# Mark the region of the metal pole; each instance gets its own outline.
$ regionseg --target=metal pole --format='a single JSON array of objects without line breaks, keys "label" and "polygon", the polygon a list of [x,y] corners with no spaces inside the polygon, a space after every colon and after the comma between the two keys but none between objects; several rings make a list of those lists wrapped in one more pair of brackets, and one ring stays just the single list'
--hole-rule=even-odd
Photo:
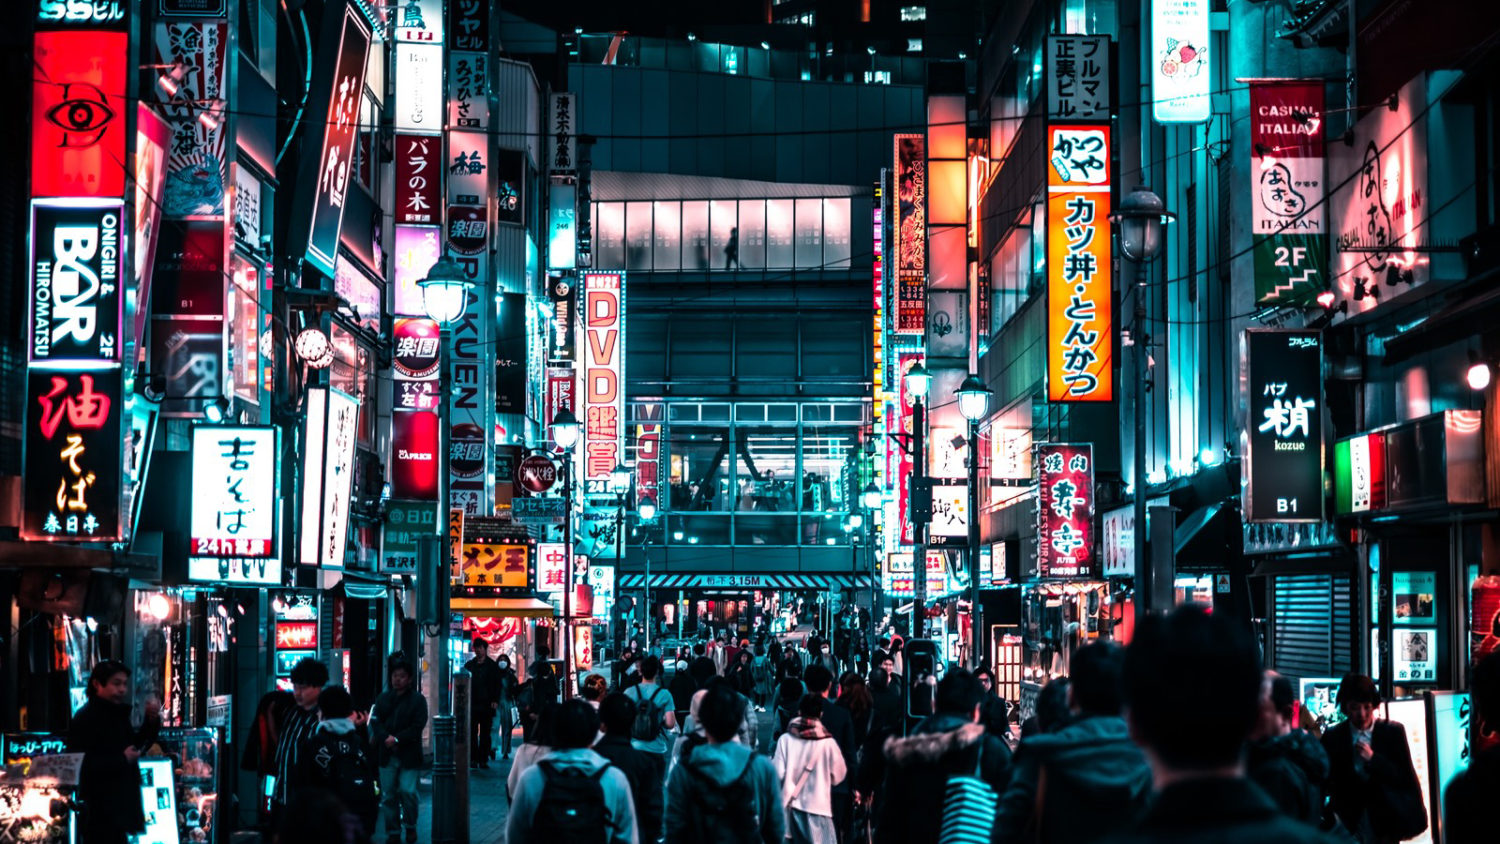
[{"label": "metal pole", "polygon": [[968,449],[969,453],[968,478],[968,550],[971,579],[971,667],[977,670],[984,661],[986,648],[980,594],[981,577],[980,562],[979,500],[978,489],[979,478],[978,463],[978,420],[970,420],[968,428]]},{"label": "metal pole", "polygon": [[[625,562],[624,555],[624,548],[623,531],[625,520],[625,512],[626,492],[620,491],[618,501],[618,508],[616,520],[616,559],[617,571],[623,570]],[[616,654],[620,652],[628,638],[628,631],[622,617],[619,623],[620,630],[616,648]]]},{"label": "metal pole", "polygon": [[645,613],[646,621],[644,629],[644,652],[649,653],[651,649],[651,632],[653,624],[650,590],[650,583],[651,573],[649,551],[649,541],[650,537],[649,532],[643,540],[642,549],[645,570],[644,593]]},{"label": "metal pole", "polygon": [[572,651],[573,643],[572,627],[573,621],[572,599],[574,588],[575,570],[571,531],[572,502],[571,489],[571,472],[569,466],[569,461],[566,457],[563,461],[565,506],[564,532],[565,560],[565,582],[562,627],[564,672],[565,678],[563,693],[565,700],[572,697],[575,682]]},{"label": "metal pole", "polygon": [[914,453],[912,476],[909,482],[909,496],[913,510],[912,517],[914,534],[913,565],[913,613],[911,637],[918,640],[923,637],[925,621],[926,587],[926,559],[927,521],[930,517],[930,500],[920,518],[916,514],[917,487],[919,483],[926,489],[925,421],[925,410],[921,397],[915,397],[913,401],[913,431],[911,441]]},{"label": "metal pole", "polygon": [[1153,609],[1150,598],[1153,587],[1154,572],[1146,554],[1147,529],[1146,520],[1147,483],[1146,478],[1146,426],[1147,352],[1144,330],[1146,315],[1145,299],[1149,270],[1148,263],[1144,259],[1137,261],[1137,281],[1132,332],[1135,395],[1134,432],[1134,474],[1133,485],[1134,559],[1136,570],[1135,612],[1138,619]]},{"label": "metal pole", "polygon": [[449,469],[452,445],[449,401],[452,387],[451,372],[451,331],[445,323],[440,326],[440,374],[438,411],[439,415],[440,457],[438,461],[438,494],[436,527],[441,551],[436,573],[439,611],[439,648],[436,684],[438,714],[432,720],[433,768],[432,839],[434,844],[452,844],[458,840],[454,822],[461,808],[467,817],[467,807],[457,806],[455,745],[457,738],[457,726],[452,712],[450,648],[451,626],[450,609],[452,552],[447,537],[447,510],[449,506]]}]

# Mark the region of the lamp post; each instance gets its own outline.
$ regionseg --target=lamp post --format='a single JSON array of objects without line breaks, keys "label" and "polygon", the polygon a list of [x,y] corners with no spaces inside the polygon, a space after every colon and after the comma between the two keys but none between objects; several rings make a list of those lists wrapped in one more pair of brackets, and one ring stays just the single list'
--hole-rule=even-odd
[{"label": "lamp post", "polygon": [[[624,545],[625,507],[631,476],[630,470],[623,463],[619,463],[610,472],[610,487],[617,497],[617,513],[615,521],[616,553],[616,567],[623,567],[625,554]],[[619,638],[617,642],[616,653],[619,653],[627,636],[622,618]]]},{"label": "lamp post", "polygon": [[879,588],[879,581],[875,571],[876,552],[875,547],[874,514],[881,506],[883,497],[879,488],[872,480],[862,489],[860,504],[866,512],[866,528],[867,568],[871,577],[870,623],[865,631],[867,648],[871,645],[875,626],[878,622],[881,601]]},{"label": "lamp post", "polygon": [[[461,815],[467,827],[468,806],[459,806],[455,749],[457,730],[451,690],[452,668],[450,654],[451,626],[450,609],[452,552],[439,556],[438,571],[422,575],[435,577],[439,598],[439,649],[437,686],[438,714],[433,718],[432,733],[434,747],[432,834],[434,844],[448,844],[459,840],[457,824]],[[448,548],[446,511],[449,506],[449,464],[451,457],[450,393],[452,388],[450,343],[452,327],[464,314],[473,282],[452,258],[445,256],[434,263],[426,277],[418,282],[427,315],[440,326],[438,403],[440,447],[438,465],[436,534],[440,548]]]},{"label": "lamp post", "polygon": [[907,391],[913,398],[911,446],[913,455],[913,466],[909,484],[910,518],[914,532],[913,567],[913,619],[911,637],[918,640],[923,637],[925,623],[926,585],[926,554],[927,530],[931,515],[931,484],[926,475],[926,424],[924,403],[931,384],[931,377],[921,362],[917,362],[904,375]]},{"label": "lamp post", "polygon": [[[652,618],[651,589],[651,572],[649,552],[649,541],[652,533],[648,530],[642,542],[642,551],[644,563],[644,583],[643,588],[645,620],[643,650],[649,654],[651,647]],[[637,514],[641,524],[646,525],[653,523],[657,514],[657,506],[655,501],[649,497],[644,497],[638,505]]]},{"label": "lamp post", "polygon": [[971,668],[978,670],[986,655],[986,642],[980,598],[981,573],[980,569],[979,493],[978,425],[987,413],[992,392],[977,374],[971,372],[960,385],[957,395],[960,412],[968,422],[968,533],[967,540],[971,588]]},{"label": "lamp post", "polygon": [[1176,216],[1167,212],[1161,198],[1144,186],[1136,186],[1121,202],[1116,212],[1110,215],[1111,221],[1117,226],[1121,251],[1125,257],[1136,263],[1137,273],[1132,329],[1135,399],[1134,428],[1133,533],[1136,574],[1136,609],[1138,618],[1152,609],[1150,595],[1155,586],[1154,573],[1145,556],[1146,538],[1146,465],[1145,400],[1147,377],[1145,333],[1146,307],[1145,301],[1150,263],[1162,249],[1163,227]]},{"label": "lamp post", "polygon": [[572,452],[580,433],[580,423],[568,408],[562,408],[554,416],[550,424],[553,441],[565,452],[561,461],[563,476],[563,492],[565,500],[564,541],[566,559],[563,616],[563,649],[565,683],[564,695],[570,698],[574,684],[572,636],[572,603],[575,581],[575,557],[572,532]]}]

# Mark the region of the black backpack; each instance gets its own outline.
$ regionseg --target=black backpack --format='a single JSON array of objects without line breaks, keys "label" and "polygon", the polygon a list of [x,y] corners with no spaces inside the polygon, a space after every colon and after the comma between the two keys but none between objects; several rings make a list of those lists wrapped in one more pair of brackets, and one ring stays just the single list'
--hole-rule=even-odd
[{"label": "black backpack", "polygon": [[664,690],[657,686],[650,695],[641,694],[639,688],[636,715],[631,730],[631,739],[650,743],[657,738],[663,727],[663,709],[655,703]]},{"label": "black backpack", "polygon": [[364,742],[355,735],[341,736],[323,734],[313,750],[315,763],[321,768],[326,778],[324,786],[358,816],[378,807],[379,792],[376,768],[366,752]]},{"label": "black backpack", "polygon": [[688,812],[688,835],[683,839],[708,844],[762,844],[760,822],[756,810],[756,797],[751,775],[757,757],[752,753],[740,775],[728,785],[721,785],[701,772],[694,766],[682,763],[691,779]]},{"label": "black backpack", "polygon": [[601,767],[591,775],[574,768],[559,768],[544,759],[536,764],[543,772],[543,790],[532,819],[531,828],[535,840],[555,844],[601,844],[609,839],[610,821],[601,780],[608,766]]}]

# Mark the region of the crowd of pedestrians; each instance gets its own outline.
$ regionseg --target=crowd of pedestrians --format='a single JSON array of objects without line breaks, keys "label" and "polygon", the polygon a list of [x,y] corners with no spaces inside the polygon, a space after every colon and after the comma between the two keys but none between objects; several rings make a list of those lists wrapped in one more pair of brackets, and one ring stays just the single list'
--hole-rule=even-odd
[{"label": "crowd of pedestrians", "polygon": [[[1256,643],[1242,626],[1193,606],[1141,621],[1128,647],[1094,641],[1071,654],[1070,676],[1041,690],[1032,717],[1019,725],[988,670],[950,669],[934,683],[903,683],[901,642],[888,641],[863,670],[848,670],[816,639],[805,649],[778,642],[700,643],[672,656],[670,681],[658,656],[645,654],[614,674],[588,673],[568,698],[540,658],[525,684],[476,641],[472,661],[476,766],[490,761],[487,723],[516,705],[526,734],[507,775],[507,842],[630,844],[939,844],[1041,844],[1238,842],[1395,844],[1426,832],[1428,816],[1403,725],[1379,719],[1380,690],[1368,676],[1346,675],[1337,698],[1347,719],[1321,733],[1305,718],[1288,679],[1262,669]],[[326,666],[308,658],[292,671],[292,691],[267,694],[245,747],[242,766],[274,776],[267,822],[275,841],[367,842],[413,844],[418,838],[417,779],[428,712],[410,665],[396,658],[389,666],[389,684],[368,714],[358,712],[343,686],[329,686]],[[134,761],[155,730],[154,721],[131,727],[128,672],[119,663],[101,663],[90,678],[88,702],[75,718],[68,750],[83,753],[84,840],[120,844],[142,829]],[[1476,753],[1467,770],[1445,787],[1444,841],[1453,844],[1493,840],[1489,803],[1500,794],[1500,748]],[[1500,653],[1494,653],[1472,671],[1473,710],[1482,735],[1500,729]],[[502,729],[501,759],[510,755],[508,730]]]}]

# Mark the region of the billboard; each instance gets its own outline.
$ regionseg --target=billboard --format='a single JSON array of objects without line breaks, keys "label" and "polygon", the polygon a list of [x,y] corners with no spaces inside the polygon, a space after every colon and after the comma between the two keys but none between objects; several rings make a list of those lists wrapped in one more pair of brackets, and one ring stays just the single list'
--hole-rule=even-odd
[{"label": "billboard", "polygon": [[1211,73],[1209,52],[1210,0],[1151,0],[1151,54],[1147,59],[1151,67],[1153,118],[1160,123],[1198,123],[1210,118]]},{"label": "billboard", "polygon": [[1110,131],[1109,124],[1048,126],[1049,148],[1047,222],[1048,324],[1047,360],[1049,401],[1057,402],[1105,402],[1113,400],[1114,371],[1112,261],[1109,216],[1111,210]]},{"label": "billboard", "polygon": [[396,200],[394,217],[397,224],[436,224],[440,222],[442,190],[442,138],[431,135],[398,134],[395,139],[395,182]]},{"label": "billboard", "polygon": [[926,230],[927,166],[926,137],[920,134],[895,135],[896,214],[893,228],[892,251],[896,257],[897,273],[926,273]]},{"label": "billboard", "polygon": [[398,317],[393,322],[393,407],[398,410],[436,410],[438,406],[438,387],[441,335],[437,323],[427,318]]},{"label": "billboard", "polygon": [[488,56],[481,52],[461,52],[456,50],[449,53],[448,64],[449,95],[448,100],[448,125],[456,129],[483,130],[489,125],[490,108],[487,93],[489,88],[488,73]]},{"label": "billboard", "polygon": [[1324,179],[1325,159],[1323,130],[1324,84],[1322,80],[1254,82],[1249,87],[1252,152],[1250,192],[1256,304],[1264,305],[1305,300],[1318,293],[1327,283],[1327,230]]},{"label": "billboard", "polygon": [[497,413],[524,413],[526,408],[528,380],[528,355],[530,338],[527,332],[527,296],[523,293],[503,293],[498,297],[500,301],[496,325],[495,347],[494,408]]},{"label": "billboard", "polygon": [[577,309],[577,289],[576,278],[571,275],[555,275],[548,278],[548,292],[551,305],[551,320],[548,347],[548,361],[572,363],[576,357],[575,341]]},{"label": "billboard", "polygon": [[1042,578],[1087,578],[1093,573],[1094,527],[1094,477],[1091,445],[1045,443],[1036,447],[1038,487],[1037,510],[1037,577]]},{"label": "billboard", "polygon": [[663,402],[640,402],[635,405],[635,430],[634,434],[635,450],[635,502],[637,507],[642,501],[649,499],[658,505],[664,505],[661,494],[661,445],[663,422],[665,415]]},{"label": "billboard", "polygon": [[1312,330],[1249,329],[1245,333],[1247,403],[1250,415],[1246,429],[1248,444],[1245,466],[1244,515],[1247,522],[1319,522],[1324,518],[1321,332]]},{"label": "billboard", "polygon": [[438,413],[429,411],[397,411],[392,413],[391,456],[391,469],[390,476],[393,497],[430,501],[437,501],[437,454],[440,448]]},{"label": "billboard", "polygon": [[125,188],[126,134],[126,88],[129,35],[124,32],[70,31],[62,32],[37,32],[34,37],[31,128],[31,194],[35,197],[124,197]]},{"label": "billboard", "polygon": [[455,51],[472,51],[487,52],[490,44],[488,21],[491,5],[475,0],[461,0],[461,2],[449,2],[448,7],[447,35],[450,48]]},{"label": "billboard", "polygon": [[551,97],[547,121],[548,135],[547,171],[551,174],[575,174],[577,167],[576,152],[576,100],[571,92],[554,92]]},{"label": "billboard", "polygon": [[393,276],[392,281],[394,314],[406,316],[426,316],[422,292],[418,282],[424,279],[441,254],[440,234],[442,229],[437,226],[423,226],[395,225],[394,230],[395,249],[393,257]]},{"label": "billboard", "polygon": [[[396,42],[411,42],[429,44],[442,44],[444,39],[444,17],[442,0],[405,0],[394,7],[391,14],[394,19],[394,33]],[[454,5],[462,5],[456,1]]]},{"label": "billboard", "polygon": [[585,273],[584,278],[584,309],[585,363],[583,397],[583,476],[586,494],[610,494],[609,483],[612,470],[624,460],[623,413],[624,276],[620,273]]},{"label": "billboard", "polygon": [[418,570],[417,559],[418,537],[434,535],[436,522],[436,510],[434,500],[422,501],[402,501],[393,499],[387,503],[380,571],[384,573],[416,574]]},{"label": "billboard", "polygon": [[62,360],[111,363],[120,361],[123,312],[123,260],[121,230],[124,222],[122,201],[33,201],[31,212],[31,274],[28,358],[32,363]]},{"label": "billboard", "polygon": [[564,543],[537,543],[537,577],[536,590],[550,600],[561,600],[566,587],[567,565],[569,554]]},{"label": "billboard", "polygon": [[326,276],[334,277],[337,252],[351,174],[350,169],[359,128],[358,123],[371,35],[370,29],[362,14],[351,6],[345,5],[336,60],[331,80],[320,154],[313,175],[313,191],[308,228],[307,260]]},{"label": "billboard", "polygon": [[504,589],[525,590],[529,588],[530,578],[529,561],[530,547],[518,541],[493,541],[485,540],[470,542],[466,536],[461,553],[462,585]]},{"label": "billboard", "polygon": [[24,498],[20,535],[22,539],[108,541],[122,538],[121,508],[123,441],[122,381],[118,368],[88,372],[70,372],[30,369],[27,378],[25,445],[22,475]]}]

